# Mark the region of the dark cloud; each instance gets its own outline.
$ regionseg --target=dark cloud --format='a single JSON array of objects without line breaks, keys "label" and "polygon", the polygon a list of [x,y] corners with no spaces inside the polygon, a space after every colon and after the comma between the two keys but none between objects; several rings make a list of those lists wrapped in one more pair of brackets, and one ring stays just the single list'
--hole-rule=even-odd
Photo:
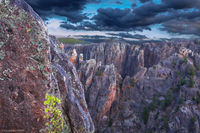
[{"label": "dark cloud", "polygon": [[77,35],[76,37],[87,39],[98,39],[109,38],[107,36],[97,35]]},{"label": "dark cloud", "polygon": [[49,17],[51,17],[55,15],[67,17],[69,19],[67,20],[74,23],[79,22],[80,22],[84,19],[88,19],[87,18],[86,14],[83,14],[82,11],[87,3],[99,3],[102,1],[100,0],[25,0],[26,2],[30,4],[33,8],[40,16],[44,18]]},{"label": "dark cloud", "polygon": [[164,6],[165,5],[167,8],[180,9],[195,8],[200,8],[200,1],[198,0],[162,0]]},{"label": "dark cloud", "polygon": [[122,5],[123,3],[120,1],[116,1],[116,4]]},{"label": "dark cloud", "polygon": [[135,35],[128,33],[106,33],[109,35],[115,36],[123,38],[136,39],[146,39],[148,38],[144,35],[136,34]]},{"label": "dark cloud", "polygon": [[[189,30],[188,31],[188,34],[193,32],[191,31],[195,31],[194,34],[199,31],[195,21],[189,21],[192,20],[199,19],[200,15],[200,12],[199,7],[200,1],[198,0],[191,0],[188,2],[189,0],[163,0],[162,4],[157,4],[152,1],[148,1],[143,4],[139,7],[135,7],[133,10],[126,8],[128,9],[121,9],[115,8],[117,9],[109,8],[102,8],[98,9],[97,14],[91,19],[95,21],[92,23],[83,24],[80,26],[84,27],[84,26],[91,30],[113,31],[133,31],[138,30],[142,31],[142,30],[146,29],[150,30],[149,26],[156,24],[160,24],[164,26],[165,27],[161,30],[166,30],[170,32],[183,33],[187,33],[186,31],[182,31],[174,30],[175,31],[170,30],[170,26],[172,28],[173,24],[169,22],[178,22],[173,25],[178,25],[177,24],[181,22],[183,24],[185,21],[186,25],[191,26],[191,29],[195,29],[196,27],[196,30]],[[182,21],[174,21],[177,20],[177,19]]]},{"label": "dark cloud", "polygon": [[135,8],[137,5],[138,4],[134,3],[130,6],[133,8]]},{"label": "dark cloud", "polygon": [[[78,27],[68,23],[64,23],[59,26],[66,29],[77,30],[78,30]],[[81,30],[81,29],[80,28],[80,30]]]},{"label": "dark cloud", "polygon": [[[161,3],[155,3],[151,0],[139,0],[143,4],[138,7],[133,3],[131,8],[122,9],[116,8],[101,8],[97,10],[97,14],[92,17],[93,18],[88,18],[86,13],[85,15],[83,12],[86,4],[91,3],[100,3],[102,0],[26,0],[43,18],[48,17],[54,16],[54,15],[67,17],[68,22],[62,23],[61,27],[68,29],[79,30],[86,30],[109,31],[143,31],[144,29],[151,30],[150,26],[157,24],[159,24],[163,27],[161,29],[172,33],[187,34],[195,34],[200,35],[199,27],[200,13],[200,0],[161,0]],[[111,1],[118,4],[122,4],[122,2],[118,0]],[[75,25],[71,23],[78,23]]]},{"label": "dark cloud", "polygon": [[103,9],[99,9],[97,15],[93,17],[94,22],[95,20],[96,27],[102,27],[104,31],[105,30],[119,31],[147,29],[150,25],[156,24],[160,24],[167,21],[178,18],[191,16],[194,17],[200,17],[200,14],[196,15],[197,16],[192,15],[200,12],[195,10],[193,11],[179,11],[167,8],[166,9],[164,5],[157,6],[157,4],[150,2],[149,2],[140,7],[139,7],[132,11],[133,10],[127,9],[115,9],[109,8]]},{"label": "dark cloud", "polygon": [[153,1],[151,0],[140,0],[141,3],[146,3],[144,2]]},{"label": "dark cloud", "polygon": [[167,22],[163,24],[163,28],[160,29],[166,31],[167,31],[171,33],[187,34],[191,34],[200,36],[200,17],[192,19],[191,20],[189,19],[177,19],[177,20],[175,19]]},{"label": "dark cloud", "polygon": [[96,30],[97,31],[103,29],[101,28],[96,26],[96,24],[92,24],[91,22],[85,21],[87,22],[83,22],[77,25],[73,25],[73,24],[66,22],[64,22],[59,26],[66,29],[79,30],[89,30],[87,31]]}]

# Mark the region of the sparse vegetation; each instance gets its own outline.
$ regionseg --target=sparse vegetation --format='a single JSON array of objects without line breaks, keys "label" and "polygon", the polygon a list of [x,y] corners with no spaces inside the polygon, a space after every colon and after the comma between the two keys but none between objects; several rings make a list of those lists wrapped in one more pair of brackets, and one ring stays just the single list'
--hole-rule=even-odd
[{"label": "sparse vegetation", "polygon": [[188,73],[189,75],[193,77],[195,74],[195,69],[192,65],[190,68],[189,66]]},{"label": "sparse vegetation", "polygon": [[134,87],[135,85],[135,81],[134,76],[131,80],[131,86]]},{"label": "sparse vegetation", "polygon": [[181,86],[185,85],[186,83],[186,81],[182,76],[178,84]]},{"label": "sparse vegetation", "polygon": [[197,96],[194,97],[193,95],[192,99],[193,101],[197,103],[195,104],[199,104],[200,102],[200,93],[197,93]]},{"label": "sparse vegetation", "polygon": [[164,109],[164,110],[172,103],[173,99],[173,92],[170,90],[167,94],[165,98],[162,102],[162,109]]},{"label": "sparse vegetation", "polygon": [[165,129],[165,131],[168,131],[168,121],[167,117],[166,117],[162,119],[163,122],[162,129]]},{"label": "sparse vegetation", "polygon": [[76,39],[72,38],[58,38],[59,41],[64,44],[76,44],[83,43],[83,41],[81,40]]},{"label": "sparse vegetation", "polygon": [[189,81],[189,85],[188,83],[189,87],[192,87],[193,89],[194,85],[194,80],[192,76],[190,76]]},{"label": "sparse vegetation", "polygon": [[148,107],[145,107],[143,113],[142,114],[142,118],[145,125],[147,124],[149,116],[150,111]]},{"label": "sparse vegetation", "polygon": [[192,65],[188,70],[188,72],[187,72],[189,76],[188,85],[188,87],[194,87],[194,81],[195,69]]},{"label": "sparse vegetation", "polygon": [[191,133],[195,132],[195,123],[197,119],[194,117],[192,117],[190,121],[190,129],[189,129]]},{"label": "sparse vegetation", "polygon": [[158,99],[154,96],[152,101],[149,106],[149,108],[152,112],[153,111],[157,108],[159,103]]},{"label": "sparse vegetation", "polygon": [[188,58],[189,57],[185,56],[183,62],[185,64],[187,64],[188,60]]},{"label": "sparse vegetation", "polygon": [[102,74],[101,70],[98,70],[96,73],[97,76],[102,76]]},{"label": "sparse vegetation", "polygon": [[175,67],[177,62],[176,61],[176,60],[172,60],[174,61],[172,63]]},{"label": "sparse vegetation", "polygon": [[108,123],[108,126],[111,127],[113,123],[113,120],[111,118]]},{"label": "sparse vegetation", "polygon": [[181,76],[180,75],[180,71],[177,71],[177,77]]},{"label": "sparse vegetation", "polygon": [[[145,125],[147,124],[149,116],[149,114],[151,111],[155,111],[156,108],[158,108],[160,101],[156,98],[158,97],[154,96],[151,103],[149,104],[150,105],[145,107],[143,112],[142,113],[142,118]],[[158,117],[159,113],[157,113],[157,116],[155,117]],[[154,118],[156,119],[158,118]]]},{"label": "sparse vegetation", "polygon": [[45,107],[46,105],[44,119],[45,119],[48,121],[45,123],[46,127],[44,130],[43,128],[44,132],[53,133],[61,133],[63,130],[63,122],[62,113],[58,108],[57,106],[62,102],[57,98],[58,97],[52,96],[47,93],[45,97],[47,99],[44,102]]},{"label": "sparse vegetation", "polygon": [[181,104],[183,104],[184,98],[184,96],[183,93],[179,99],[178,103]]}]

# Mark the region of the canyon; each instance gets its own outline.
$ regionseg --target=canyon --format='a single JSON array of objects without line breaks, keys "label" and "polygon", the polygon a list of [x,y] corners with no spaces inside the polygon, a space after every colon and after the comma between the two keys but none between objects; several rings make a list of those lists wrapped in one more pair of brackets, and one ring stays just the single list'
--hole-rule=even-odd
[{"label": "canyon", "polygon": [[0,0],[0,101],[0,132],[2,132],[16,129],[25,132],[37,133],[45,127],[44,111],[44,107],[45,94],[48,93],[61,99],[61,104],[58,108],[62,109],[62,116],[65,122],[64,123],[70,133],[143,133],[200,133],[200,45],[200,41],[195,42],[191,40],[160,42],[155,43],[149,42],[138,44],[131,44],[121,41],[107,41],[100,43],[76,44],[72,45],[66,44],[62,45],[54,36],[49,35],[44,22],[33,10],[27,3],[22,0]]},{"label": "canyon", "polygon": [[192,132],[199,133],[199,124],[198,120],[199,108],[198,103],[200,82],[199,78],[200,74],[199,68],[200,58],[200,45],[196,44],[192,41],[175,41],[159,43],[147,43],[139,45],[128,44],[123,42],[111,42],[107,42],[98,44],[88,44],[66,45],[65,52],[69,55],[77,69],[80,79],[85,87],[85,93],[86,99],[90,113],[98,132],[112,132],[121,133],[125,132],[136,133],[153,132],[151,133],[168,132],[182,132],[187,133]]}]

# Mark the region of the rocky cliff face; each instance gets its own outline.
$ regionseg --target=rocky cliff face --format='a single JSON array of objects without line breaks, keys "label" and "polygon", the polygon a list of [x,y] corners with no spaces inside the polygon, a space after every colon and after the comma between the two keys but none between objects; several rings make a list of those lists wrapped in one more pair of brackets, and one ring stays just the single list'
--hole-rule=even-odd
[{"label": "rocky cliff face", "polygon": [[78,71],[80,79],[84,86],[86,99],[90,113],[94,121],[96,129],[96,132],[117,133],[121,133],[125,132],[132,133],[142,133],[146,132],[155,133],[169,133],[196,133],[200,132],[199,128],[200,120],[199,103],[200,95],[200,44],[195,44],[191,41],[173,42],[174,41],[166,43],[148,43],[139,45],[132,45],[121,42],[109,42],[98,44],[80,45],[65,45],[65,52],[74,59],[74,63]]},{"label": "rocky cliff face", "polygon": [[22,1],[17,1],[1,0],[0,3],[0,132],[5,132],[13,130],[19,130],[29,132],[36,132],[40,130],[44,126],[43,111],[42,112],[43,106],[44,96],[48,89],[48,85],[50,81],[49,74],[49,45],[48,36],[43,22],[36,16],[29,15],[33,12],[31,8]]},{"label": "rocky cliff face", "polygon": [[51,87],[54,95],[58,95],[63,101],[62,103],[63,111],[63,115],[67,124],[70,129],[72,133],[90,133],[94,132],[94,125],[89,112],[88,109],[85,99],[84,89],[82,84],[79,79],[76,69],[68,57],[63,53],[58,44],[59,44],[55,38],[55,37],[50,36],[51,60],[51,66],[52,70],[51,77]]},{"label": "rocky cliff face", "polygon": [[60,98],[62,102],[62,106],[60,108],[62,111],[64,120],[68,127],[69,132],[75,133],[94,132],[94,125],[90,116],[85,99],[83,86],[79,79],[75,68],[68,58],[57,45],[56,41],[53,37],[49,37],[44,23],[38,15],[33,11],[31,7],[22,0],[0,0],[0,132],[15,132],[38,133],[40,130],[45,128],[44,109],[43,103],[45,98],[45,94],[48,93],[56,96]]}]

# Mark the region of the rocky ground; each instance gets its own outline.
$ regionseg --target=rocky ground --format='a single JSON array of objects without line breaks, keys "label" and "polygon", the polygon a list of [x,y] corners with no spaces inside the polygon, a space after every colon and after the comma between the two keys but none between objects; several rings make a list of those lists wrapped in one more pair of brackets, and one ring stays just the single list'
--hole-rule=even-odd
[{"label": "rocky ground", "polygon": [[57,96],[61,99],[62,103],[59,107],[62,111],[64,122],[67,127],[69,132],[74,133],[145,133],[200,133],[200,45],[200,41],[172,41],[160,43],[146,43],[138,45],[130,44],[122,42],[109,41],[97,44],[85,44],[67,45],[63,46],[55,37],[49,36],[44,23],[31,7],[22,0],[0,0],[0,132],[15,130],[19,130],[28,133],[37,133],[45,127],[44,110],[44,103],[46,93]]}]

